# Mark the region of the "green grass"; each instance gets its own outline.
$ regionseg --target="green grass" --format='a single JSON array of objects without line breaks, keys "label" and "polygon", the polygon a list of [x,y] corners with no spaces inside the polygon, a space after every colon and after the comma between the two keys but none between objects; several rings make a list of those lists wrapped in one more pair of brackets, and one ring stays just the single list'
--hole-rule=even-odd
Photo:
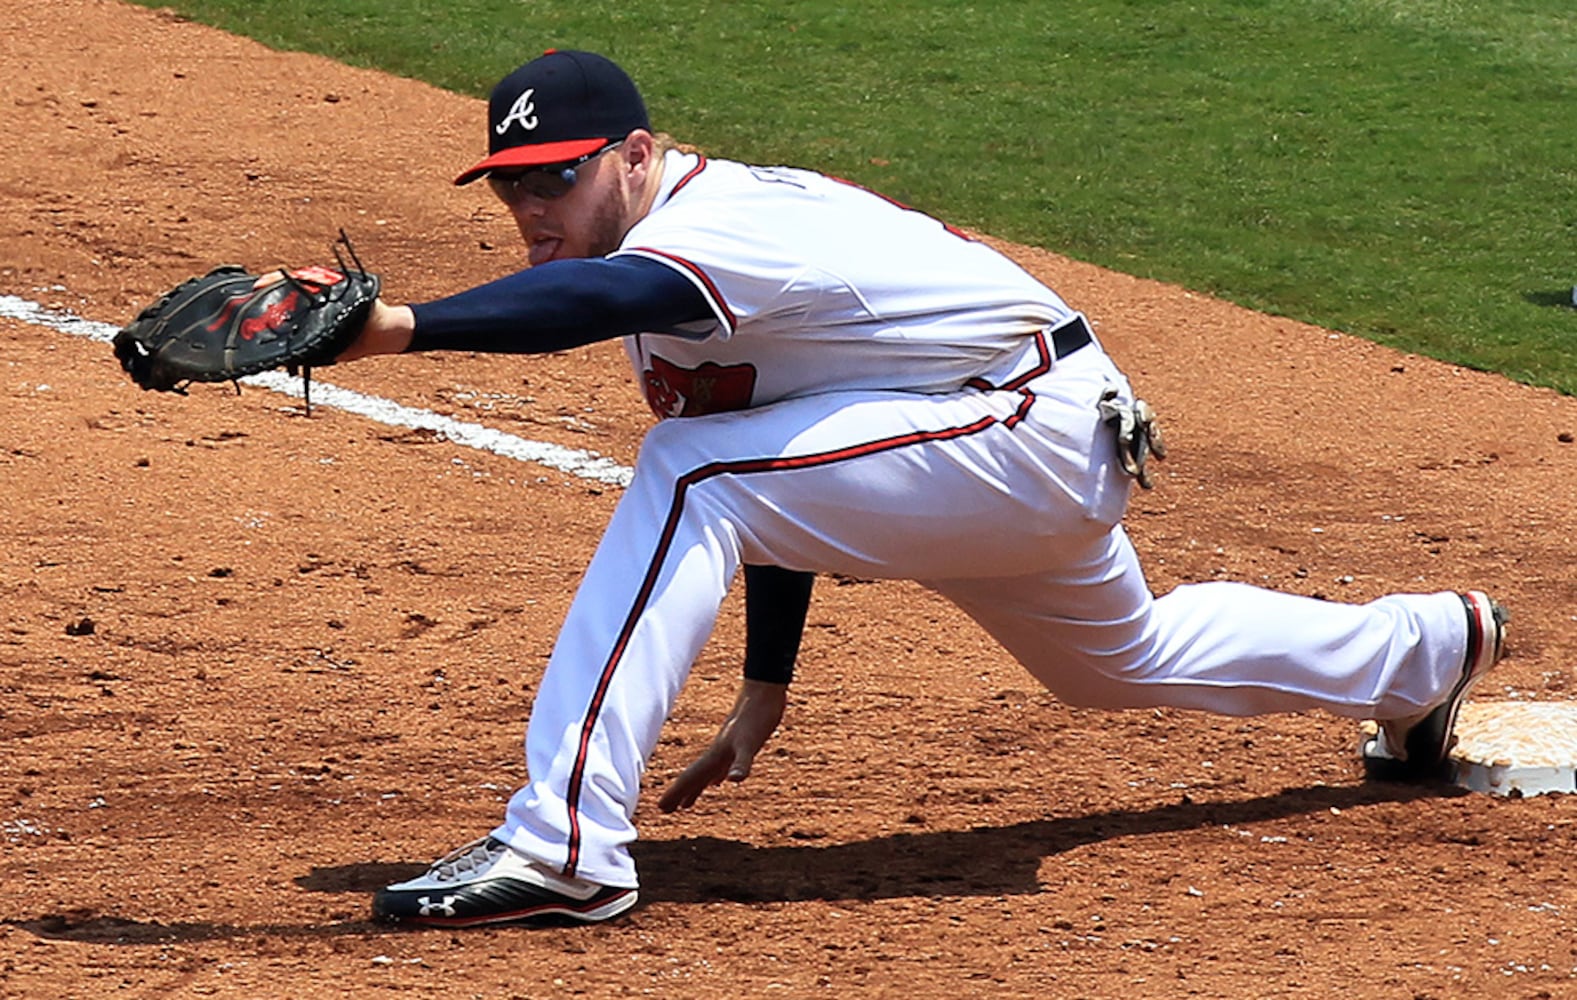
[{"label": "green grass", "polygon": [[481,97],[500,76],[546,47],[587,47],[616,57],[642,85],[656,124],[721,156],[813,166],[854,179],[961,224],[1131,273],[1176,282],[1248,305],[1571,393],[1577,391],[1577,312],[1568,303],[1577,275],[1577,19],[1568,0],[1212,0],[993,0],[989,4],[781,0],[769,7],[688,0],[545,0],[163,0],[159,4],[283,48],[303,48]]}]

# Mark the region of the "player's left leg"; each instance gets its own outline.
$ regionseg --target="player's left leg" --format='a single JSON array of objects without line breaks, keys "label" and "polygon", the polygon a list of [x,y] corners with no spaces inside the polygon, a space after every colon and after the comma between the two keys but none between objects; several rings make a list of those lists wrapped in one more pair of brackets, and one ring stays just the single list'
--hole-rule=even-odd
[{"label": "player's left leg", "polygon": [[1398,718],[1412,716],[1439,703],[1461,680],[1470,642],[1469,618],[1460,595],[1453,593],[1394,595],[1361,605],[1325,601],[1229,582],[1185,585],[1153,600],[1130,542],[1120,527],[1043,572],[1013,578],[932,582],[933,586],[972,616],[1055,694],[1074,705],[1114,708],[1169,706],[1237,716],[1318,709],[1353,718]]}]

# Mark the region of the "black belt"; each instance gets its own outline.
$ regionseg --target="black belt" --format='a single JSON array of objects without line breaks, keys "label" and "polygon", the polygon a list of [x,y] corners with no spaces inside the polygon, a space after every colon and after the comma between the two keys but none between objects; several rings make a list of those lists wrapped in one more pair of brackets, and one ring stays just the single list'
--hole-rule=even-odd
[{"label": "black belt", "polygon": [[1072,320],[1050,331],[1049,334],[1054,358],[1059,360],[1091,343],[1093,339],[1093,335],[1083,316],[1075,316]]}]

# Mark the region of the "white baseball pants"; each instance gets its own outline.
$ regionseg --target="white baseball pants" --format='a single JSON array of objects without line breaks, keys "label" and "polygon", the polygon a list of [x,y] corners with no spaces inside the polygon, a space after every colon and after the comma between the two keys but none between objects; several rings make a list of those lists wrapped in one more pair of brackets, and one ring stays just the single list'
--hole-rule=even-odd
[{"label": "white baseball pants", "polygon": [[525,743],[530,782],[513,797],[496,836],[549,866],[609,886],[635,886],[633,817],[646,762],[742,562],[770,564],[796,570],[921,581],[965,610],[1050,690],[1069,704],[1109,708],[1171,706],[1235,715],[1319,709],[1350,718],[1402,718],[1439,701],[1461,675],[1468,640],[1466,613],[1456,594],[1396,595],[1355,607],[1224,582],[1189,585],[1153,599],[1127,535],[1119,525],[1132,484],[1117,461],[1113,430],[1098,419],[1097,402],[1108,384],[1131,400],[1127,381],[1094,343],[1017,388],[936,395],[877,392],[829,393],[726,414],[664,421],[648,432],[635,471],[572,603],[535,700]]}]

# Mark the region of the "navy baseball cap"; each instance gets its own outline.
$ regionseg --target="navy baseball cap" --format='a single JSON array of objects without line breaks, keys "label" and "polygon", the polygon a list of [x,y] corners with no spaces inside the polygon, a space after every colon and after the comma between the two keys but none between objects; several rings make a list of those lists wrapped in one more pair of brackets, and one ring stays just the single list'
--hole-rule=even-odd
[{"label": "navy baseball cap", "polygon": [[650,129],[647,111],[635,84],[621,68],[603,56],[583,51],[550,50],[506,76],[492,91],[489,103],[489,155],[454,180],[455,185],[465,185],[495,170],[569,162],[596,151],[638,129]]}]

